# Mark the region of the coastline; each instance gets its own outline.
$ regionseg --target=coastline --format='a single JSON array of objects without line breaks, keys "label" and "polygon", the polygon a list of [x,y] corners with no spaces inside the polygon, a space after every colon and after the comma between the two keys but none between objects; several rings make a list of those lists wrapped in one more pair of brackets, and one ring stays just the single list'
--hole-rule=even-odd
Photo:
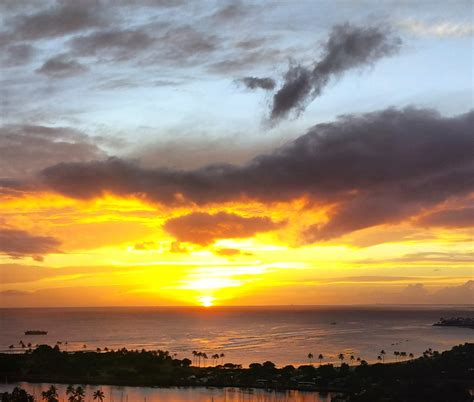
[{"label": "coastline", "polygon": [[[298,367],[288,366],[277,368],[272,362],[255,363],[246,368],[228,363],[214,367],[194,367],[189,359],[179,360],[162,351],[122,351],[102,353],[90,352],[65,353],[56,348],[43,345],[33,351],[20,355],[0,354],[0,376],[10,382],[26,381],[34,383],[108,385],[140,387],[201,387],[255,389],[269,389],[275,391],[294,390],[337,394],[338,401],[357,401],[359,395],[369,393],[395,395],[415,394],[420,396],[420,400],[449,400],[464,401],[469,399],[462,399],[474,385],[471,372],[474,359],[474,343],[465,343],[445,352],[429,351],[422,357],[402,362],[369,364],[363,361],[356,365],[350,366],[341,359],[341,365],[337,367],[330,364],[324,364],[320,366],[306,365]],[[446,394],[453,395],[453,399],[445,399]],[[436,399],[438,395],[444,395],[442,399]],[[380,396],[374,396],[374,402]]]}]

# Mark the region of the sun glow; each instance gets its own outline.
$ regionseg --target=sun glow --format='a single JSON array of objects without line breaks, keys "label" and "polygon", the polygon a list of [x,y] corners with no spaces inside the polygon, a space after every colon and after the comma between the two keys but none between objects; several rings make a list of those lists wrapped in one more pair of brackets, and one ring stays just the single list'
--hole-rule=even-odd
[{"label": "sun glow", "polygon": [[199,301],[202,306],[207,308],[208,307],[212,307],[214,303],[215,298],[211,296],[201,296],[200,298],[199,296]]}]

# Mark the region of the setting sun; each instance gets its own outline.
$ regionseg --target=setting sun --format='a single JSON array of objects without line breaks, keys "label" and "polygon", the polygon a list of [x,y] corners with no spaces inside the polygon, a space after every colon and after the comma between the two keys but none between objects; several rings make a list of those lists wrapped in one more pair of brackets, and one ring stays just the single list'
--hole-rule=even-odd
[{"label": "setting sun", "polygon": [[204,307],[209,307],[213,306],[214,302],[215,299],[211,296],[203,296],[199,298],[199,300],[200,304]]}]

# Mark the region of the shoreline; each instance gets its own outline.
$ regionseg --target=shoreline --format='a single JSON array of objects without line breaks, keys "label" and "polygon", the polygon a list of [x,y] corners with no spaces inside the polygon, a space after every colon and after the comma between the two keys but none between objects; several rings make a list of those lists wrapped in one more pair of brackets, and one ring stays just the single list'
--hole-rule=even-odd
[{"label": "shoreline", "polygon": [[422,357],[401,362],[368,364],[365,360],[352,367],[345,363],[342,355],[340,365],[324,364],[319,366],[307,365],[296,367],[289,365],[278,369],[272,362],[253,363],[247,368],[229,363],[212,367],[194,367],[189,359],[176,359],[164,351],[134,351],[122,350],[104,353],[88,352],[67,353],[43,344],[31,352],[21,354],[0,354],[0,376],[11,383],[27,382],[33,384],[85,384],[93,386],[114,386],[147,387],[159,389],[199,387],[251,389],[278,391],[302,391],[338,394],[338,401],[356,401],[355,397],[364,392],[393,395],[408,394],[420,395],[419,400],[437,401],[437,395],[456,393],[455,400],[464,401],[464,397],[474,385],[471,372],[474,360],[474,343],[464,343],[444,352],[427,350]]}]

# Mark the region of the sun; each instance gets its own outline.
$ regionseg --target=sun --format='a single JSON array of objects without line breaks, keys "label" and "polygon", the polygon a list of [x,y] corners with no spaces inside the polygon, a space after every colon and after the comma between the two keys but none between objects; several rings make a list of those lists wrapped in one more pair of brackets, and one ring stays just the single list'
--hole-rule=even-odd
[{"label": "sun", "polygon": [[202,296],[198,298],[200,303],[203,307],[209,307],[213,306],[214,297],[210,296]]}]

